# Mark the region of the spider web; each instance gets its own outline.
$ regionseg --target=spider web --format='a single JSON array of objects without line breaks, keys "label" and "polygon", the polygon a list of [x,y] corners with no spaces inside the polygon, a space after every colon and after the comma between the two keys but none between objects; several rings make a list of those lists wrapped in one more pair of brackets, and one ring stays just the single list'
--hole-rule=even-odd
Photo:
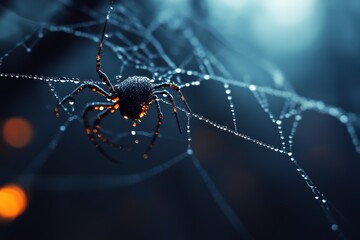
[{"label": "spider web", "polygon": [[[74,105],[64,104],[61,119],[54,119],[52,107],[80,84],[90,82],[104,86],[95,75],[95,55],[107,9],[103,10],[81,7],[66,1],[61,2],[69,12],[81,16],[69,22],[32,21],[5,8],[8,18],[24,30],[24,34],[15,46],[6,46],[1,59],[1,80],[6,89],[19,89],[18,93],[4,94],[3,103],[9,97],[17,99],[3,107],[6,115],[15,112],[30,119],[39,130],[38,138],[33,147],[18,155],[16,163],[1,162],[1,182],[17,181],[33,192],[34,209],[52,192],[52,205],[62,208],[62,200],[78,196],[83,200],[93,196],[92,203],[119,201],[118,205],[101,208],[83,207],[95,215],[104,209],[110,222],[117,221],[118,226],[130,226],[139,230],[138,236],[172,238],[178,234],[184,238],[188,235],[192,237],[261,239],[274,233],[277,238],[288,238],[298,231],[300,237],[346,239],[347,235],[356,234],[352,226],[356,220],[351,215],[346,203],[340,201],[338,195],[351,196],[353,191],[341,192],[343,185],[336,183],[336,191],[314,168],[309,175],[304,167],[306,155],[304,141],[310,141],[307,137],[319,124],[319,118],[329,122],[339,130],[327,129],[322,131],[335,131],[346,143],[346,150],[351,152],[351,161],[356,161],[360,152],[358,134],[359,116],[322,101],[300,96],[277,67],[243,48],[230,46],[209,26],[200,21],[174,17],[172,12],[166,11],[144,17],[144,8],[135,3],[115,4],[110,15],[102,60],[103,71],[116,83],[132,75],[147,76],[156,83],[173,82],[180,86],[193,112],[188,116],[176,93],[172,93],[176,101],[184,134],[179,135],[168,100],[160,99],[165,120],[148,161],[142,160],[141,156],[151,138],[156,120],[156,113],[153,108],[136,128],[116,114],[104,122],[103,131],[113,141],[132,145],[132,152],[105,148],[123,162],[116,167],[98,153],[84,134],[81,115],[85,103],[104,100],[88,92],[79,94]],[[83,220],[87,214],[77,210],[70,216],[79,215],[84,224],[77,224],[78,230],[96,220]],[[55,225],[62,226],[65,214],[53,209],[57,218]],[[136,231],[122,229],[119,234],[132,237]],[[117,218],[110,213],[113,208],[125,217]],[[268,195],[258,188],[274,190],[274,195]],[[232,72],[227,64],[241,66]],[[161,230],[160,224],[166,225],[169,232]],[[77,201],[73,200],[70,209],[75,209]],[[337,162],[346,157],[340,152]],[[105,200],[98,195],[104,195],[111,199]],[[286,225],[289,217],[294,223]],[[357,206],[355,193],[353,204]],[[318,181],[313,180],[313,173]]]}]

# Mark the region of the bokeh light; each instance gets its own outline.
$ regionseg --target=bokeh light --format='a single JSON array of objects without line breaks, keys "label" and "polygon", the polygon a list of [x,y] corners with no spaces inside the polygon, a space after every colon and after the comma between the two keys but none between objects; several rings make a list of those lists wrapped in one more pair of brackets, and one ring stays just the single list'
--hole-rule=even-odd
[{"label": "bokeh light", "polygon": [[255,37],[258,42],[265,50],[273,52],[274,51],[278,54],[291,54],[302,51],[312,46],[314,42],[320,35],[323,24],[323,14],[317,0],[262,0],[257,8],[258,10],[256,14],[254,14],[253,23]]},{"label": "bokeh light", "polygon": [[26,208],[27,204],[27,197],[23,189],[19,186],[14,184],[10,184],[10,185],[3,186],[0,190],[0,219],[6,220],[10,220],[14,219],[23,213]]},{"label": "bokeh light", "polygon": [[278,24],[276,25],[292,27],[300,24],[315,15],[316,4],[316,0],[274,0],[268,1],[270,0],[262,1],[262,5],[266,10],[268,17]]},{"label": "bokeh light", "polygon": [[4,141],[10,146],[14,148],[22,148],[28,145],[30,142],[33,136],[33,129],[31,124],[25,119],[17,117],[15,117],[7,120],[4,124],[2,133]]},{"label": "bokeh light", "polygon": [[[321,1],[315,0],[262,0],[256,1],[242,0],[238,1],[232,0],[220,1],[208,0],[210,16],[214,20],[213,25],[220,31],[222,35],[228,39],[234,39],[230,43],[237,46],[242,37],[250,39],[260,48],[270,54],[283,56],[301,52],[310,48],[321,36],[324,25],[324,14]],[[239,24],[231,25],[235,20]]]}]

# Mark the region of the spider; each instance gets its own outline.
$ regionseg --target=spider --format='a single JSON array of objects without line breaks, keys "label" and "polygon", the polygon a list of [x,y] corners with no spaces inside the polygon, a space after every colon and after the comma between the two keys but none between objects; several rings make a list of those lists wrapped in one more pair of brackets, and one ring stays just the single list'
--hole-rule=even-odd
[{"label": "spider", "polygon": [[[99,152],[112,161],[118,163],[118,161],[105,152],[95,137],[112,147],[123,149],[124,145],[114,143],[103,136],[100,130],[100,124],[103,119],[110,114],[118,110],[124,118],[134,120],[133,126],[136,126],[136,122],[145,116],[153,103],[155,102],[158,115],[158,119],[153,136],[143,156],[145,160],[147,159],[157,137],[163,120],[163,116],[158,99],[158,95],[165,95],[171,103],[180,134],[182,133],[175,103],[173,97],[165,88],[169,88],[175,90],[179,95],[181,100],[187,108],[188,113],[192,113],[180,89],[180,87],[173,83],[153,84],[149,78],[144,76],[133,76],[129,77],[120,83],[113,86],[105,73],[101,69],[101,53],[103,49],[104,38],[107,24],[112,7],[110,7],[105,21],[97,54],[96,61],[96,71],[99,77],[106,85],[111,93],[108,93],[95,83],[86,83],[82,84],[71,93],[65,97],[55,106],[54,111],[56,117],[60,117],[60,107],[66,103],[74,104],[76,95],[87,88],[101,95],[112,102],[92,102],[87,104],[82,115],[84,127],[89,138]],[[98,115],[92,126],[90,124],[88,114],[93,111],[101,111]]]}]

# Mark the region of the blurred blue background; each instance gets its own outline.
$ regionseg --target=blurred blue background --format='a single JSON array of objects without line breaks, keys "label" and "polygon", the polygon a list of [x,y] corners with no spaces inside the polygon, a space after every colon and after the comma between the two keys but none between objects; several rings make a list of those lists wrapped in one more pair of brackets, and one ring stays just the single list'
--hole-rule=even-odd
[{"label": "blurred blue background", "polygon": [[[64,133],[57,147],[47,154],[47,161],[37,172],[41,177],[24,185],[29,201],[26,211],[13,221],[0,221],[0,239],[242,239],[242,235],[235,231],[213,199],[191,161],[187,158],[166,171],[141,183],[130,186],[90,190],[85,186],[71,189],[71,183],[61,186],[65,182],[42,183],[50,176],[110,176],[134,174],[160,165],[187,150],[186,134],[179,135],[170,109],[164,106],[164,137],[156,142],[151,161],[142,161],[141,155],[145,145],[140,146],[132,152],[111,151],[125,162],[119,166],[112,164],[96,151],[88,139],[81,124],[73,121]],[[181,63],[180,56],[193,49],[182,45],[182,39],[176,34],[177,28],[191,28],[200,41],[218,58],[231,74],[232,78],[241,80],[248,75],[260,85],[269,85],[273,78],[304,97],[323,101],[341,108],[345,111],[359,114],[360,90],[360,2],[355,0],[239,0],[235,1],[195,0],[144,0],[135,2],[121,1],[146,27],[158,16],[171,16],[174,31],[157,35],[174,62]],[[337,239],[310,190],[299,176],[292,164],[285,157],[193,119],[191,129],[193,142],[192,149],[218,188],[254,239]],[[305,113],[294,140],[294,154],[316,184],[332,203],[337,220],[349,239],[359,239],[360,161],[344,125],[330,116],[310,111]],[[58,132],[65,119],[56,119],[51,110],[57,101],[45,82],[24,79],[1,78],[0,98],[1,102],[0,125],[3,136],[5,123],[14,116],[26,119],[31,126],[32,132],[28,145],[21,148],[13,148],[2,138],[0,142],[0,185],[18,180],[18,175],[31,172],[33,162]],[[96,79],[95,62],[97,43],[60,32],[45,32],[44,38],[32,37],[3,60],[0,72],[50,76],[76,77],[82,79]],[[63,0],[34,2],[17,0],[0,2],[0,56],[4,55],[23,39],[41,26],[69,24],[93,20],[93,16],[102,16],[103,22],[108,6],[107,1],[96,2]],[[233,89],[239,131],[274,145],[280,145],[276,129],[250,93],[241,89]],[[231,126],[231,116],[222,85],[210,82],[199,87],[191,87],[183,91],[193,111],[217,122]],[[119,61],[113,52],[104,48],[103,69],[113,79],[119,72]],[[112,118],[107,126],[115,131],[126,132],[132,129],[131,124]],[[98,100],[97,96],[86,93],[78,98],[76,109],[80,112],[85,103]],[[151,111],[142,124],[144,129],[151,132],[156,121],[155,111]],[[58,84],[56,89],[61,97],[73,90],[75,85]],[[87,31],[100,36],[102,28],[101,24]],[[182,128],[186,128],[186,117],[181,115]]]}]

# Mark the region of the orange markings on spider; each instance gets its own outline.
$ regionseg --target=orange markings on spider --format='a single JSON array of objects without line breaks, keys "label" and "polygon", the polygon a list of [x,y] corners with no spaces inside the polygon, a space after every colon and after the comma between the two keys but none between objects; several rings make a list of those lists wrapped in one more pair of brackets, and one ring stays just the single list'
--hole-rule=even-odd
[{"label": "orange markings on spider", "polygon": [[13,184],[3,186],[0,190],[0,218],[6,220],[11,220],[16,218],[23,213],[26,208],[28,200],[26,195],[24,191],[20,186]]},{"label": "orange markings on spider", "polygon": [[27,146],[30,142],[33,136],[33,129],[31,124],[25,119],[17,117],[16,117],[8,119],[5,123],[4,123],[2,131],[3,138],[6,143],[10,146],[14,148],[22,148]]},{"label": "orange markings on spider", "polygon": [[112,100],[112,102],[116,102],[119,101],[119,97],[114,97]]}]

